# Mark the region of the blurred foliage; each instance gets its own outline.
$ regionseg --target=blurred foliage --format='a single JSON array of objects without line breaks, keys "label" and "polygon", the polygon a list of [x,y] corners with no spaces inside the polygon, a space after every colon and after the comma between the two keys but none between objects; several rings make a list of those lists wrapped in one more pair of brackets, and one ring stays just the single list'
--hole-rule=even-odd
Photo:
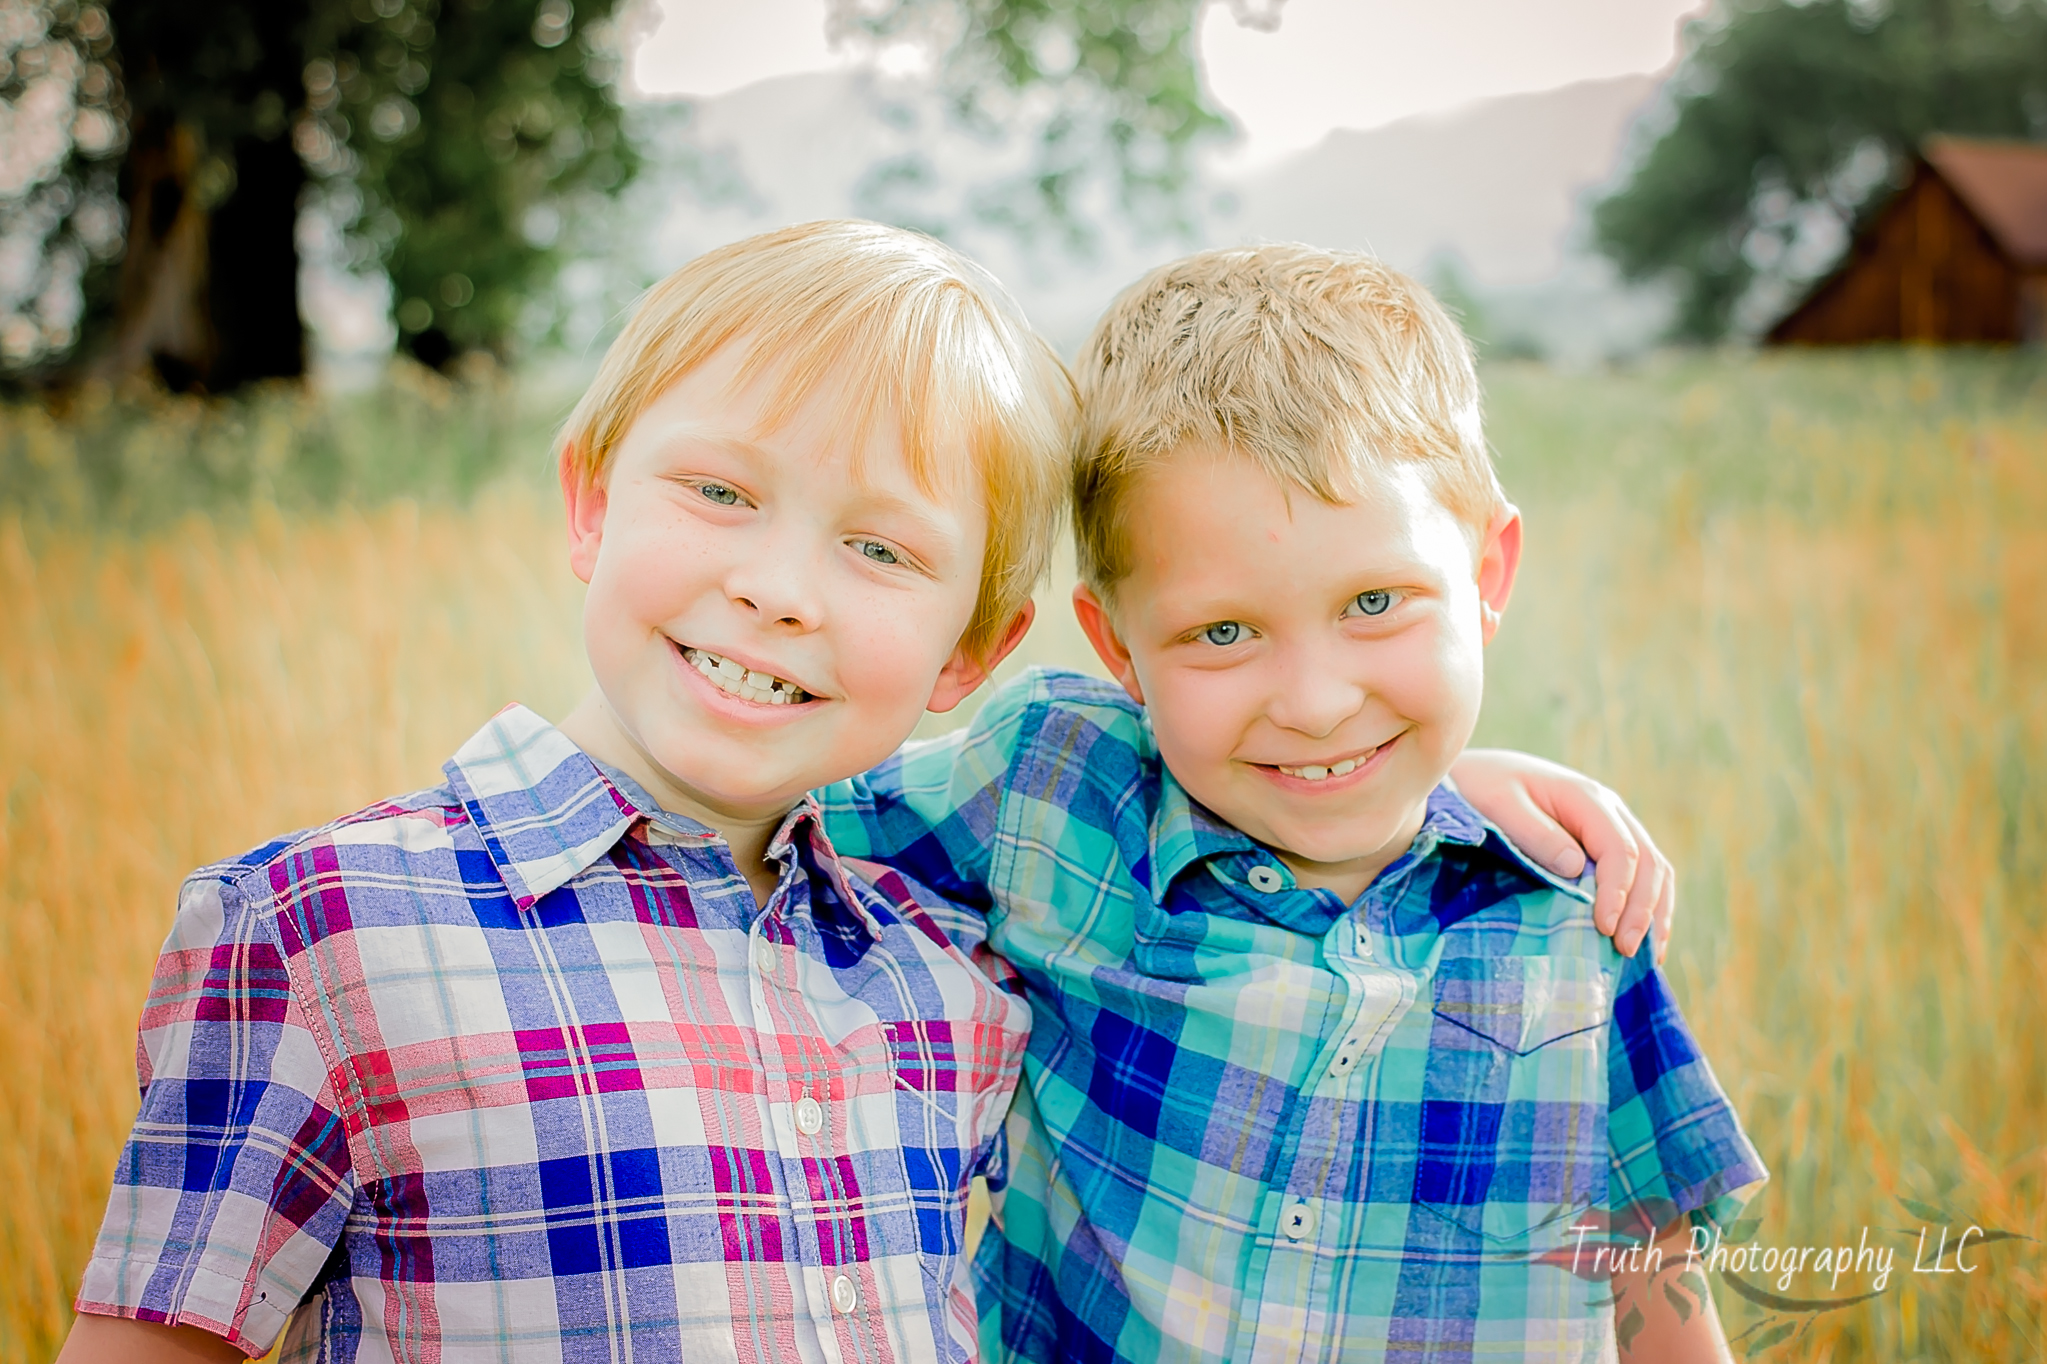
[{"label": "blurred foliage", "polygon": [[464,377],[453,381],[406,360],[396,360],[375,387],[357,393],[327,393],[283,382],[251,386],[229,399],[211,401],[140,386],[117,392],[97,383],[74,390],[58,405],[38,400],[0,402],[0,515],[12,510],[33,524],[96,527],[127,533],[146,533],[194,513],[232,518],[254,506],[310,511],[340,505],[371,506],[398,497],[461,505],[499,476],[522,472],[545,484],[552,428],[574,402],[574,387],[526,375],[517,383],[488,363],[466,363]]},{"label": "blurred foliage", "polygon": [[[71,0],[0,0],[0,376],[45,374],[68,354],[95,350],[147,293],[116,264],[128,244],[128,272],[181,266],[174,251],[136,257],[136,192],[172,174],[177,192],[147,206],[161,235],[181,209],[200,209],[215,230],[246,200],[282,194],[288,211],[263,217],[261,250],[296,253],[291,221],[303,201],[342,239],[341,268],[391,275],[394,315],[415,354],[437,366],[467,348],[507,352],[524,302],[556,267],[562,224],[626,183],[640,163],[623,136],[614,87],[618,54],[610,0],[108,0],[108,9]],[[201,282],[246,276],[252,243],[247,232],[211,232]],[[212,326],[234,328],[215,287]]]},{"label": "blurred foliage", "polygon": [[1718,338],[1735,325],[1758,331],[1798,285],[1832,267],[1860,215],[1880,203],[1921,141],[1932,133],[2041,139],[2048,35],[2040,0],[1717,0],[1709,14],[1686,25],[1683,61],[1666,94],[1668,103],[1627,182],[1594,211],[1596,241],[1630,280],[1674,277],[1681,288],[1677,333],[1694,341]]},{"label": "blurred foliage", "polygon": [[114,44],[106,12],[98,6],[26,0],[0,0],[0,371],[25,366],[75,344],[81,319],[80,281],[90,266],[119,255],[123,219],[114,172],[125,143],[125,112],[117,79],[107,60]]},{"label": "blurred foliage", "polygon": [[[991,137],[1020,128],[1033,145],[1025,171],[980,195],[974,215],[1029,242],[1050,234],[1076,250],[1091,245],[1085,201],[1093,189],[1107,188],[1127,218],[1143,232],[1190,233],[1194,224],[1189,202],[1195,148],[1229,134],[1233,124],[1202,84],[1197,26],[1207,0],[827,0],[835,37],[882,49],[909,46],[933,60],[943,90],[960,122]],[[1237,22],[1266,29],[1277,25],[1283,0],[1228,0]]]},{"label": "blurred foliage", "polygon": [[525,302],[553,274],[563,224],[630,180],[641,162],[624,136],[614,89],[620,52],[609,20],[616,0],[320,0],[305,76],[306,110],[297,133],[302,154],[334,189],[324,201],[348,227],[351,266],[384,269],[391,275],[395,321],[419,358],[438,366],[453,352],[482,348],[506,354]]}]

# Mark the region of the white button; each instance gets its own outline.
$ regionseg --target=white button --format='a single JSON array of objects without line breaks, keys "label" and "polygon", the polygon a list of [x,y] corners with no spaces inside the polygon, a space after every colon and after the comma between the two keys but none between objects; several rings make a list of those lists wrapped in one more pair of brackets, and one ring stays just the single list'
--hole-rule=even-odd
[{"label": "white button", "polygon": [[1359,944],[1358,948],[1360,955],[1365,959],[1370,961],[1373,957],[1372,943],[1369,932],[1361,928],[1359,935]]},{"label": "white button", "polygon": [[1333,1069],[1339,1072],[1347,1072],[1356,1062],[1363,1047],[1363,1039],[1356,1033],[1343,1040],[1333,1062]]},{"label": "white button", "polygon": [[768,940],[763,938],[756,941],[755,958],[757,966],[763,974],[773,974],[777,964],[778,956],[775,946]]},{"label": "white button", "polygon": [[1247,876],[1247,882],[1254,888],[1264,893],[1272,893],[1281,889],[1284,883],[1281,873],[1275,868],[1263,865],[1252,867]]},{"label": "white button", "polygon": [[854,1283],[848,1276],[841,1274],[833,1279],[830,1289],[831,1298],[834,1308],[841,1313],[848,1314],[852,1313],[858,1304],[858,1296]]},{"label": "white button", "polygon": [[1282,1228],[1287,1238],[1293,1241],[1303,1240],[1312,1233],[1315,1217],[1314,1210],[1305,1200],[1294,1200],[1283,1213]]},{"label": "white button", "polygon": [[824,1116],[822,1106],[812,1097],[805,1095],[795,1104],[795,1122],[800,1131],[806,1135],[815,1135],[822,1129]]}]

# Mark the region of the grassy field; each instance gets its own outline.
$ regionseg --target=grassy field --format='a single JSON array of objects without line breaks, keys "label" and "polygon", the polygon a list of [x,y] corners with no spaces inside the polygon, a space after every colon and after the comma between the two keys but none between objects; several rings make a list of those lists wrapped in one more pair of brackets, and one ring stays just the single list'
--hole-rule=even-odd
[{"label": "grassy field", "polygon": [[[1718,1285],[1730,1332],[1771,1360],[2032,1360],[2043,1353],[2044,1260],[2038,1238],[1971,1246],[1975,1274],[1913,1275],[1914,1231],[1945,1222],[2043,1237],[2044,1015],[2044,424],[2040,357],[1919,354],[1669,359],[1626,374],[1559,375],[1534,367],[1489,370],[1489,421],[1506,485],[1530,518],[1528,565],[1491,663],[1484,741],[1522,745],[1594,771],[1629,797],[1682,868],[1681,924],[1669,968],[1688,1015],[1774,1172],[1754,1239],[1769,1247],[1883,1242],[1900,1257],[1883,1297],[1825,1313],[1760,1305]],[[0,1187],[0,1363],[52,1356],[134,1103],[134,1017],[183,872],[276,832],[436,778],[439,763],[493,708],[514,697],[559,716],[587,682],[577,645],[577,601],[543,467],[547,402],[413,387],[352,405],[272,395],[225,417],[174,404],[145,415],[103,404],[62,419],[0,410],[0,556]],[[1077,664],[1084,654],[1057,586],[1026,653]],[[1784,1297],[1822,1299],[1868,1289],[1813,1275],[1746,1277]]]}]

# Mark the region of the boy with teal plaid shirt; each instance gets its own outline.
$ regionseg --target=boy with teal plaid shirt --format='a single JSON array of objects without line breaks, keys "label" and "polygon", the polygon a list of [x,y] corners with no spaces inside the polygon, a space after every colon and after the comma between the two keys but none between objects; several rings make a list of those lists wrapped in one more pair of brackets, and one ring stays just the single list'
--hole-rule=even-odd
[{"label": "boy with teal plaid shirt", "polygon": [[1484,653],[1514,581],[1522,531],[1485,454],[1469,348],[1428,294],[1366,257],[1273,247],[1204,253],[1154,272],[1111,307],[1080,361],[1084,427],[1074,479],[1082,626],[1118,684],[1038,670],[1001,689],[971,725],[828,793],[827,825],[847,853],[881,857],[989,916],[992,943],[1022,974],[1037,1018],[1012,1119],[1010,1183],[976,1270],[988,1357],[1053,1361],[1432,1359],[1718,1359],[1727,1350],[1711,1305],[1677,1286],[1688,1228],[1726,1223],[1766,1174],[1647,953],[1625,958],[1596,928],[1585,881],[1560,879],[1502,837],[1444,779],[1477,720]]}]

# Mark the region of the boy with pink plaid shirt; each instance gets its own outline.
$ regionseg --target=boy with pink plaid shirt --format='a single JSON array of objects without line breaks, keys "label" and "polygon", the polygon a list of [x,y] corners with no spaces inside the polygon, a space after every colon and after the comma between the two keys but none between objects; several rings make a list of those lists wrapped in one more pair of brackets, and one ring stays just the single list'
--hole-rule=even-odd
[{"label": "boy with pink plaid shirt", "polygon": [[[441,786],[384,802],[197,872],[188,880],[142,1016],[141,1101],[62,1359],[143,1361],[257,1356],[280,1341],[288,1359],[664,1359],[888,1361],[974,1358],[976,1318],[963,1255],[971,1178],[1003,1179],[1002,1130],[1030,1020],[971,915],[888,869],[837,855],[810,792],[887,758],[923,714],[957,706],[1022,637],[1055,530],[1074,411],[1069,378],[991,279],[942,245],[867,223],[819,223],[767,234],[703,256],[650,292],[567,425],[559,454],[573,568],[589,586],[583,635],[597,686],[559,726],[510,706],[455,753]],[[1516,777],[1498,802],[1509,819],[1529,797]]]}]

